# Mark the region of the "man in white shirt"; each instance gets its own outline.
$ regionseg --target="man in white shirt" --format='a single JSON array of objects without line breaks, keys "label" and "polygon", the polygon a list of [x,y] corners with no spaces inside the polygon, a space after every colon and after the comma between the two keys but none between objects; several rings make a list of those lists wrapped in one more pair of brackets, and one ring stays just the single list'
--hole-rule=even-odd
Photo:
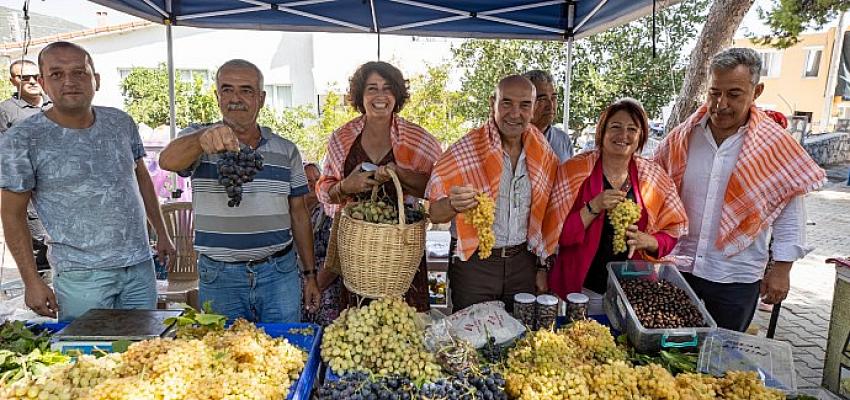
[{"label": "man in white shirt", "polygon": [[[717,54],[712,58],[707,102],[685,122],[668,135],[658,148],[655,157],[677,183],[689,218],[689,234],[681,238],[673,253],[692,288],[704,301],[707,309],[720,327],[740,331],[745,331],[753,317],[759,298],[767,304],[782,302],[790,287],[789,273],[793,262],[805,256],[810,250],[805,243],[805,220],[804,194],[819,187],[825,179],[825,173],[785,131],[754,104],[764,88],[760,82],[761,59],[752,49],[730,48]],[[773,246],[775,265],[765,272],[768,259],[768,245],[772,233],[774,240]]]},{"label": "man in white shirt", "polygon": [[535,87],[536,95],[534,106],[534,113],[531,122],[536,127],[543,133],[549,144],[552,149],[558,157],[560,162],[564,162],[573,156],[573,147],[572,140],[569,134],[563,130],[556,127],[553,124],[557,108],[558,97],[554,85],[554,80],[550,73],[542,70],[531,70],[522,75],[531,81]]}]

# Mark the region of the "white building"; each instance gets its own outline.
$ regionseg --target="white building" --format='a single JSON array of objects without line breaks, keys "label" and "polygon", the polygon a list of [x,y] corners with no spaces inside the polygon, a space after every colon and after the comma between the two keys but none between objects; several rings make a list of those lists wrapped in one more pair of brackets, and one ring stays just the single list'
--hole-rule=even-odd
[{"label": "white building", "polygon": [[[313,75],[313,35],[308,33],[296,33],[175,28],[173,32],[174,42],[174,61],[178,79],[189,80],[194,73],[200,73],[211,81],[217,68],[227,60],[235,58],[244,58],[254,63],[263,71],[267,95],[267,105],[277,108],[315,104],[317,91]],[[119,83],[135,67],[156,67],[167,60],[165,26],[139,21],[61,34],[33,40],[25,57],[34,60],[39,50],[48,43],[59,40],[72,41],[84,47],[92,54],[97,71],[101,76],[101,87],[94,100],[94,104],[123,107],[123,98]],[[21,57],[21,43],[9,43],[0,45],[0,57],[6,57],[10,61]]]}]

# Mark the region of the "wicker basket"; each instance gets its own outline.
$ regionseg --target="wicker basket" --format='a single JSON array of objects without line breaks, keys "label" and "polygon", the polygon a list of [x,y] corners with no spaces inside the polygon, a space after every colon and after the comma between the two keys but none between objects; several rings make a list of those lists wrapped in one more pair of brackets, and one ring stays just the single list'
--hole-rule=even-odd
[{"label": "wicker basket", "polygon": [[[426,218],[413,224],[407,224],[405,218],[402,189],[398,178],[393,171],[389,172],[396,189],[399,212],[399,225],[393,225],[372,223],[354,219],[349,215],[347,206],[340,215],[336,251],[339,258],[344,284],[349,291],[368,298],[400,297],[408,291],[423,256],[425,245]],[[376,199],[378,186],[372,190],[372,200]]]}]

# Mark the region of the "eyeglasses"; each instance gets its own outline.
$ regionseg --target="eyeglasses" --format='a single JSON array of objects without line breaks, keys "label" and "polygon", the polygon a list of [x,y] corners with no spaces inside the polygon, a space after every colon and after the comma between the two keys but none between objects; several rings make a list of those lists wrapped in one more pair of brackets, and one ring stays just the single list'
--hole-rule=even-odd
[{"label": "eyeglasses", "polygon": [[25,75],[14,75],[14,76],[22,81],[27,82],[31,80],[37,80],[39,76],[39,74],[27,74]]}]

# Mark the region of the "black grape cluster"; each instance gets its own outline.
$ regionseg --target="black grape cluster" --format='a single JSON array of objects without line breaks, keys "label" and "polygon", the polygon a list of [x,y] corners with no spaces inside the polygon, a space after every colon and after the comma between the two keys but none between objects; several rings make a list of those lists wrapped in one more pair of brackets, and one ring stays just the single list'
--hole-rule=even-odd
[{"label": "black grape cluster", "polygon": [[479,373],[462,373],[446,378],[442,378],[434,382],[428,382],[417,388],[409,378],[392,376],[386,377],[371,376],[367,373],[361,372],[348,373],[340,377],[339,380],[326,382],[318,391],[318,400],[343,399],[364,400],[508,400],[507,395],[504,390],[505,380],[501,374],[492,372],[486,368]]},{"label": "black grape cluster", "polygon": [[487,361],[491,363],[497,363],[503,360],[504,352],[504,346],[497,345],[495,338],[491,336],[482,348],[479,349],[479,354]]},{"label": "black grape cluster", "polygon": [[419,393],[419,399],[428,400],[507,400],[508,396],[504,390],[505,381],[503,377],[500,373],[495,373],[486,368],[479,373],[470,372],[464,373],[460,373],[448,379],[441,379],[435,382],[430,382],[423,385]]},{"label": "black grape cluster", "polygon": [[224,186],[229,199],[228,204],[229,207],[240,206],[243,191],[242,184],[252,182],[257,172],[263,169],[263,156],[249,146],[241,145],[239,152],[226,152],[221,154],[217,162],[219,178],[218,183]]}]

